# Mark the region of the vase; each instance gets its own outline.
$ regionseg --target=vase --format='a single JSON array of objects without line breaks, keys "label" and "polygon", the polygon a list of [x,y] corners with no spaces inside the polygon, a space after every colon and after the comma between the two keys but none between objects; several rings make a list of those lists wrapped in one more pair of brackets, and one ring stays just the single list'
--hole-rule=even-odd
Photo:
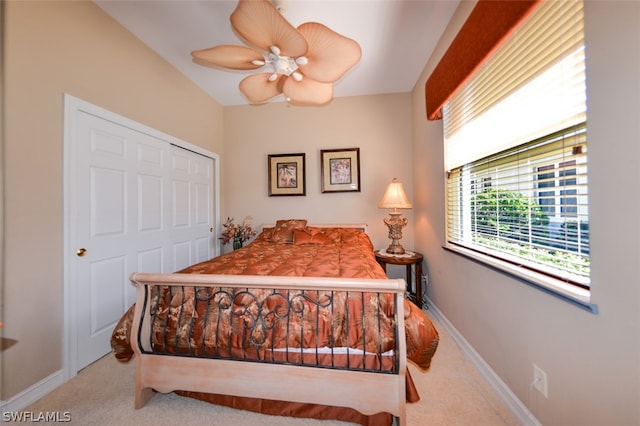
[{"label": "vase", "polygon": [[243,242],[242,237],[234,237],[233,242],[233,250],[236,250],[242,247],[243,246]]}]

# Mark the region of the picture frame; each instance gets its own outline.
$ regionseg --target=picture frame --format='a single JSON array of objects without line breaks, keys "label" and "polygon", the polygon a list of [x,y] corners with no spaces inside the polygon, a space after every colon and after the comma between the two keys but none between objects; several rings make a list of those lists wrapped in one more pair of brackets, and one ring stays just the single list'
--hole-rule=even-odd
[{"label": "picture frame", "polygon": [[296,153],[292,154],[274,154],[268,155],[268,196],[306,196],[306,173],[305,166],[306,164],[305,153]]},{"label": "picture frame", "polygon": [[346,149],[341,149],[321,150],[321,193],[340,192],[361,192],[360,177],[360,148],[348,148]]}]

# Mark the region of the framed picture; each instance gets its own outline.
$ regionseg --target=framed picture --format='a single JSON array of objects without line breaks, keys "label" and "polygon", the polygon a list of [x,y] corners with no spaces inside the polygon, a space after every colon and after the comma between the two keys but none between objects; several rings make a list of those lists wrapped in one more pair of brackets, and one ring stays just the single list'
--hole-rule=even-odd
[{"label": "framed picture", "polygon": [[359,148],[350,148],[346,149],[321,150],[321,193],[332,192],[360,192],[360,171]]},{"label": "framed picture", "polygon": [[306,196],[305,153],[296,154],[288,154],[268,155],[269,192],[269,196]]}]

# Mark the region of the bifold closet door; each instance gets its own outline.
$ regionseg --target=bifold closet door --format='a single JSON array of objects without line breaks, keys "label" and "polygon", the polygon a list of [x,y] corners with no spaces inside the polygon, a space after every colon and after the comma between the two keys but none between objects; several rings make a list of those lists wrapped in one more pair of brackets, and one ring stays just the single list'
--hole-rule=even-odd
[{"label": "bifold closet door", "polygon": [[76,314],[77,366],[78,371],[110,351],[109,339],[117,321],[135,300],[135,290],[128,279],[131,272],[172,272],[213,256],[214,237],[209,230],[213,227],[214,168],[213,159],[173,145],[166,141],[115,122],[80,111],[76,120],[75,169],[72,211],[73,229],[71,241],[75,241],[76,252],[73,278],[74,310]]}]

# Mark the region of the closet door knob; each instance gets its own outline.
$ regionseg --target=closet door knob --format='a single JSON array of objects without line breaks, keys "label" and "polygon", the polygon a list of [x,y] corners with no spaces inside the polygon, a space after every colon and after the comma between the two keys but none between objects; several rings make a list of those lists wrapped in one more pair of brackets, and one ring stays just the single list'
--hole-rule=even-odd
[{"label": "closet door knob", "polygon": [[78,257],[82,257],[86,255],[87,251],[85,248],[81,248],[77,249],[76,253]]}]

